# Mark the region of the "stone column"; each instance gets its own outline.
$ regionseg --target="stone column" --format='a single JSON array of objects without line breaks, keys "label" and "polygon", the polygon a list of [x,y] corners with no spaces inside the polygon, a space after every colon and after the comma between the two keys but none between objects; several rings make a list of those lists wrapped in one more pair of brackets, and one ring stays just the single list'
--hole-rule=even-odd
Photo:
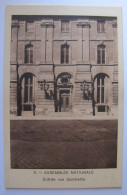
[{"label": "stone column", "polygon": [[46,32],[47,30],[46,25],[43,21],[41,24],[42,29],[41,42],[41,59],[40,57],[41,61],[42,62],[44,62],[42,63],[46,62]]},{"label": "stone column", "polygon": [[44,62],[48,62],[49,60],[50,64],[53,60],[53,32],[54,24],[51,22],[43,22],[41,23],[42,31],[42,40],[41,38],[42,46],[42,57],[41,61]]},{"label": "stone column", "polygon": [[17,90],[18,86],[17,81],[18,83],[17,79],[18,75],[18,68],[17,64],[18,60],[18,29],[19,27],[18,22],[19,21],[16,20],[12,21],[12,25],[11,38],[11,48],[10,52],[11,56],[10,69],[10,111],[11,115],[17,115]]},{"label": "stone column", "polygon": [[53,30],[54,26],[53,23],[48,23],[47,26],[47,34],[46,38],[47,36],[46,45],[46,62],[49,63],[47,62],[52,63],[53,61]]},{"label": "stone column", "polygon": [[113,60],[114,64],[118,63],[118,51],[117,38],[117,23],[115,20],[112,25],[113,27],[113,34],[114,38],[113,47]]},{"label": "stone column", "polygon": [[117,21],[114,20],[113,25],[112,23],[113,29],[114,40],[113,45],[113,60],[114,68],[113,75],[112,90],[112,112],[115,116],[116,115],[118,107],[118,50],[117,35]]},{"label": "stone column", "polygon": [[12,63],[16,63],[18,60],[18,27],[19,29],[18,21],[12,21],[12,25],[11,40],[11,61]]},{"label": "stone column", "polygon": [[82,23],[78,23],[77,25],[78,31],[78,42],[77,46],[78,58],[78,62],[76,63],[81,63],[83,60],[83,45],[82,43],[83,39],[82,41],[83,37],[83,32],[82,34],[83,30],[83,24]]},{"label": "stone column", "polygon": [[89,22],[85,22],[83,26],[83,41],[84,39],[83,44],[83,60],[84,62],[89,64],[90,60],[90,45],[89,41],[90,37],[90,26]]}]

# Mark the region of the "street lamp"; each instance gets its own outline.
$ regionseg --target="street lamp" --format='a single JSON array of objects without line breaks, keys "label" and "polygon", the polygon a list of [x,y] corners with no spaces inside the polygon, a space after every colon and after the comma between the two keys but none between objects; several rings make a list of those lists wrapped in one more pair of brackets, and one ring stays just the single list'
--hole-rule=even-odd
[{"label": "street lamp", "polygon": [[45,79],[40,83],[41,90],[45,90],[44,91],[46,90],[46,92],[49,88],[49,83],[48,85]]},{"label": "street lamp", "polygon": [[91,98],[91,91],[90,87],[91,89],[90,84],[89,85],[85,79],[81,84],[80,87],[83,92],[83,98],[87,100],[90,100]]},{"label": "street lamp", "polygon": [[45,94],[45,99],[50,100],[54,98],[54,94],[52,90],[49,90],[49,85],[46,81],[45,78],[40,84],[40,89],[43,90],[44,90]]},{"label": "street lamp", "polygon": [[87,84],[89,83],[85,80],[81,83],[80,87],[83,92],[83,97],[84,99],[90,101],[88,100],[92,100],[93,115],[94,117],[95,113],[95,107],[94,92],[94,81],[93,77],[91,77],[92,83],[91,84]]}]

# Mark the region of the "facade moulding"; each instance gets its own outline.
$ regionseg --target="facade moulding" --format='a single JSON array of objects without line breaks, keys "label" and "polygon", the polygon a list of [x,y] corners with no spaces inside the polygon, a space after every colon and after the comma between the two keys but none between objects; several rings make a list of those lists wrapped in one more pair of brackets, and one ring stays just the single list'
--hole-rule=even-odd
[{"label": "facade moulding", "polygon": [[34,64],[36,63],[30,64],[22,63],[18,63],[19,66],[29,66],[27,67],[32,66],[39,66],[41,64]]},{"label": "facade moulding", "polygon": [[48,28],[46,27],[52,28],[56,27],[55,26],[53,23],[49,22],[43,22],[40,24],[42,28]]},{"label": "facade moulding", "polygon": [[33,39],[29,38],[31,39],[20,39],[17,41],[22,42],[28,42],[26,41],[30,42],[30,41],[34,42],[41,41],[41,39],[39,40],[38,38],[38,40],[34,38]]},{"label": "facade moulding", "polygon": [[79,22],[78,24],[77,22],[77,27],[79,27],[90,28],[91,27],[89,22]]},{"label": "facade moulding", "polygon": [[97,41],[95,42],[99,41],[110,42],[108,41],[112,42],[115,41],[113,39],[109,39],[109,40],[105,38],[106,39],[102,38],[104,39],[102,40],[98,38],[99,39],[94,39],[96,40],[92,39],[88,40],[91,41]]},{"label": "facade moulding", "polygon": [[77,62],[76,65],[91,65],[91,63],[90,62],[86,62],[82,61],[84,62]]},{"label": "facade moulding", "polygon": [[43,66],[44,65],[53,65],[55,63],[51,61],[46,61],[48,62],[41,62],[38,64]]},{"label": "facade moulding", "polygon": [[78,64],[54,64],[54,66],[65,66],[63,67],[68,66],[76,66]]},{"label": "facade moulding", "polygon": [[112,26],[114,27],[112,28],[117,28],[117,22],[113,22]]},{"label": "facade moulding", "polygon": [[17,65],[17,62],[15,60],[14,62],[10,62],[10,65]]},{"label": "facade moulding", "polygon": [[16,80],[10,80],[10,83],[18,83],[18,81]]},{"label": "facade moulding", "polygon": [[[66,38],[66,42],[69,41],[67,42],[72,41],[78,41],[78,39],[76,39]],[[53,41],[65,41],[65,39],[61,38],[63,39],[59,38],[61,39],[53,39]]]},{"label": "facade moulding", "polygon": [[91,66],[96,66],[105,67],[109,66],[110,67],[115,65],[113,64],[91,64]]},{"label": "facade moulding", "polygon": [[13,29],[14,28],[19,28],[19,26],[18,21],[12,21],[11,25]]}]

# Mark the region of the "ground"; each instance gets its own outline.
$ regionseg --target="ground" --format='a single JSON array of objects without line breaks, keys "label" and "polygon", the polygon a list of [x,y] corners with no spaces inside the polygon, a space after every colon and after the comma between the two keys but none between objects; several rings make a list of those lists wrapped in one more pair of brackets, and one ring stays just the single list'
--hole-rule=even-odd
[{"label": "ground", "polygon": [[116,168],[117,164],[117,120],[31,120],[11,120],[10,124],[11,126],[11,167],[14,168],[37,169],[81,169],[104,168]]}]

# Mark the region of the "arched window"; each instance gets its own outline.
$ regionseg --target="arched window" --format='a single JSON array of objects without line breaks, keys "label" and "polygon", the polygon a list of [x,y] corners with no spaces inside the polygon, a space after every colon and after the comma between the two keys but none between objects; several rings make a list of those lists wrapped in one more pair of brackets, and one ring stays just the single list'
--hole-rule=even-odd
[{"label": "arched window", "polygon": [[105,75],[103,74],[99,74],[97,77],[97,103],[104,103],[104,83]]},{"label": "arched window", "polygon": [[105,107],[109,104],[110,94],[110,83],[109,78],[106,74],[102,73],[98,73],[100,74],[97,74],[95,78],[94,85],[95,90],[94,93],[94,97],[95,101],[98,106],[98,112],[105,112],[107,107]]},{"label": "arched window", "polygon": [[25,75],[23,76],[21,86],[22,84],[22,95],[21,93],[22,97],[22,110],[25,111],[31,111],[33,110],[34,98],[34,78],[33,74],[29,73],[25,73],[27,74],[23,74]]},{"label": "arched window", "polygon": [[105,45],[101,44],[102,45],[97,46],[97,63],[100,64],[105,64]]},{"label": "arched window", "polygon": [[61,46],[61,64],[65,64],[69,63],[69,45],[65,44]]},{"label": "arched window", "polygon": [[33,63],[33,45],[29,44],[30,45],[26,45],[25,48],[25,63]]}]

